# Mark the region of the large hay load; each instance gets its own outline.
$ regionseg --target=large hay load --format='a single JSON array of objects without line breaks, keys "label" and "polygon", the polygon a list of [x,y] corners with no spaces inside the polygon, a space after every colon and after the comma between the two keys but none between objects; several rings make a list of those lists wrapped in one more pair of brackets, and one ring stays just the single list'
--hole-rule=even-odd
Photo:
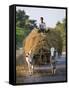
[{"label": "large hay load", "polygon": [[[59,31],[51,30],[50,30],[46,33],[43,34],[38,32],[38,28],[37,30],[36,28],[32,30],[30,34],[29,32],[29,34],[25,39],[23,43],[23,49],[25,54],[29,52],[31,49],[33,56],[34,54],[34,58],[37,54],[38,57],[42,57],[42,55],[46,56],[47,58],[49,54],[50,57],[50,52],[49,52],[51,47],[54,46],[61,55],[62,49],[62,45],[63,47],[62,40],[62,39]],[[38,60],[38,61],[42,63],[42,61]],[[47,61],[46,58],[45,60]]]}]

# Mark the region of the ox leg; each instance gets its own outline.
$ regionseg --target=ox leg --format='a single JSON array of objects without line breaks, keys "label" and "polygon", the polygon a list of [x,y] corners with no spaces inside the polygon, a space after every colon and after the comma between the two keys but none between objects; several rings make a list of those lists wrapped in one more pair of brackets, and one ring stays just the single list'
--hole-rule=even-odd
[{"label": "ox leg", "polygon": [[50,55],[50,57],[51,69],[52,75],[53,73],[53,68],[52,57]]},{"label": "ox leg", "polygon": [[31,70],[33,75],[33,69],[34,69],[33,65],[31,65]]},{"label": "ox leg", "polygon": [[31,74],[31,66],[29,62],[28,67],[30,76]]},{"label": "ox leg", "polygon": [[55,74],[56,72],[56,65],[55,67],[54,63],[51,63],[52,70],[52,74]]},{"label": "ox leg", "polygon": [[51,69],[53,75],[53,66],[51,62]]},{"label": "ox leg", "polygon": [[26,60],[28,65],[28,71],[30,75],[31,73],[31,66],[29,62],[27,61],[29,60]]},{"label": "ox leg", "polygon": [[28,67],[30,76],[31,75],[33,74],[33,67],[29,62]]},{"label": "ox leg", "polygon": [[28,70],[30,75],[33,74],[33,64],[32,66],[28,60],[26,60],[26,61],[28,65]]}]

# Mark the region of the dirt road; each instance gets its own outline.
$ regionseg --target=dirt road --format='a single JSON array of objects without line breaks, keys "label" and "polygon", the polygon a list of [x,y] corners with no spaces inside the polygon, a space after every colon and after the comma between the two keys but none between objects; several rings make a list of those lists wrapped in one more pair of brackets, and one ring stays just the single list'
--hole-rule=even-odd
[{"label": "dirt road", "polygon": [[[45,65],[38,67],[34,67],[34,73],[34,74],[30,76],[30,75],[22,77],[17,77],[16,80],[17,83],[31,83],[44,82],[48,82],[61,81],[65,81],[66,79],[66,59],[64,55],[62,56],[60,57],[62,58],[57,58],[56,62],[57,60],[56,65],[56,69],[57,67],[56,73],[57,74],[53,75],[52,76],[51,69],[50,65]],[[41,71],[37,73],[35,71],[37,71],[37,70]]]}]

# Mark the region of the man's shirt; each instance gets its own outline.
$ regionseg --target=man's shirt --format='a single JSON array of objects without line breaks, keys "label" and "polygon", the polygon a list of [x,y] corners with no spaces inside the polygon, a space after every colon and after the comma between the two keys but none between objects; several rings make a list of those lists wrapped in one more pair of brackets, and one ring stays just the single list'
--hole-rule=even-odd
[{"label": "man's shirt", "polygon": [[46,29],[46,24],[44,22],[42,23],[39,24],[39,29]]}]

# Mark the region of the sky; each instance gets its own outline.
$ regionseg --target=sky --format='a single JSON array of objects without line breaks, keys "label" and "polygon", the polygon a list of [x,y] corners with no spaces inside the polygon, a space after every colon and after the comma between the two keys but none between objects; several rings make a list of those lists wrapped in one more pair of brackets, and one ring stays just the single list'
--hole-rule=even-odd
[{"label": "sky", "polygon": [[27,13],[26,14],[30,16],[29,19],[33,19],[38,21],[36,22],[39,27],[40,19],[40,17],[43,17],[44,19],[45,24],[46,22],[46,27],[50,27],[54,28],[56,24],[58,21],[62,22],[62,20],[66,17],[66,13],[65,9],[60,9],[46,8],[42,8],[28,7],[21,7],[17,6],[16,9],[16,10],[20,10],[18,9],[23,10]]}]

